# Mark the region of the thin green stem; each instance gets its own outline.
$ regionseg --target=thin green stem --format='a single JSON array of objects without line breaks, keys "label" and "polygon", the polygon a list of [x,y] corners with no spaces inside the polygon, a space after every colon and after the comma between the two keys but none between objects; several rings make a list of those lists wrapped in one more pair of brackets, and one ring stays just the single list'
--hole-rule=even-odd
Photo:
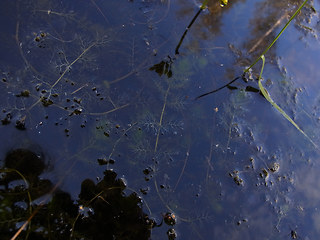
[{"label": "thin green stem", "polygon": [[273,41],[263,52],[248,68],[244,70],[244,73],[248,72],[268,51],[274,44],[282,34],[284,31],[295,17],[308,1],[309,0],[305,0],[301,5],[295,12],[291,17],[289,20],[281,30],[274,40]]},{"label": "thin green stem", "polygon": [[208,0],[204,0],[200,8],[203,9],[205,9],[208,3]]},{"label": "thin green stem", "polygon": [[287,113],[282,109],[273,101],[268,93],[261,83],[262,75],[264,68],[265,62],[265,58],[263,54],[261,57],[262,61],[262,65],[258,81],[259,87],[260,90],[262,94],[270,104],[278,110],[290,123],[306,137],[318,150],[319,148],[319,146],[303,131]]}]

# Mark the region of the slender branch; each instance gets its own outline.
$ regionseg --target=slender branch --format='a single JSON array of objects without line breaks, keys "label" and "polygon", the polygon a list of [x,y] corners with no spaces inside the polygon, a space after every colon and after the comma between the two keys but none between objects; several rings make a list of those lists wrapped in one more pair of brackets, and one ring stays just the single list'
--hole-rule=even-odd
[{"label": "slender branch", "polygon": [[178,55],[179,53],[179,49],[188,31],[189,30],[204,8],[202,8],[202,5],[194,17],[191,21],[190,23],[183,34],[175,50],[175,54]]},{"label": "slender branch", "polygon": [[87,113],[87,115],[91,115],[95,116],[106,115],[113,112],[121,109],[126,107],[130,105],[131,104],[125,104],[123,105],[118,107],[111,110],[105,112],[91,113]]},{"label": "slender branch", "polygon": [[55,85],[59,83],[60,81],[69,70],[73,64],[74,64],[87,52],[94,46],[97,44],[95,43],[92,44],[83,51],[73,62],[69,64],[61,75],[51,87],[52,90],[55,86]]},{"label": "slender branch", "polygon": [[170,85],[169,85],[167,90],[165,94],[164,102],[160,118],[159,122],[159,126],[156,138],[156,141],[154,151],[156,154],[157,150],[157,149],[159,138],[162,125],[162,122],[165,110],[166,107],[168,94],[170,89]]},{"label": "slender branch", "polygon": [[106,16],[105,15],[99,7],[94,0],[91,0],[91,1],[93,4],[103,17],[106,22],[106,23],[110,24],[110,23]]},{"label": "slender branch", "polygon": [[199,99],[200,98],[216,92],[226,87],[227,87],[234,82],[239,79],[240,79],[240,75],[239,77],[237,77],[228,83],[221,87],[219,87],[219,88],[203,94],[195,98],[195,100]]}]

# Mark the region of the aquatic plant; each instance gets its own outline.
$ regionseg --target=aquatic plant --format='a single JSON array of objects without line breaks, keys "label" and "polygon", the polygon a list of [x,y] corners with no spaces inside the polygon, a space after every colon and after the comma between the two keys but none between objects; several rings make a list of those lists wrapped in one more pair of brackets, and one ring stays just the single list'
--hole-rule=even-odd
[{"label": "aquatic plant", "polygon": [[265,88],[263,86],[261,82],[262,76],[263,71],[265,63],[265,59],[264,55],[260,56],[260,59],[261,57],[263,63],[262,64],[261,70],[258,81],[260,91],[267,101],[274,107],[298,130],[317,148],[319,148],[307,134],[298,126],[292,118],[291,118],[272,100],[269,94]]},{"label": "aquatic plant", "polygon": [[305,5],[308,1],[309,0],[305,0],[299,7],[295,12],[290,18],[283,28],[280,31],[272,42],[260,55],[249,67],[244,70],[244,73],[246,73],[266,54],[278,39],[279,39],[283,32],[284,32],[291,22]]},{"label": "aquatic plant", "polygon": [[[231,81],[223,86],[219,88],[203,94],[195,98],[198,99],[221,90],[222,89],[226,87],[230,87],[232,83],[233,83],[239,79],[245,79],[246,74],[255,66],[260,59],[263,61],[262,66],[260,74],[258,80],[259,88],[262,94],[266,99],[270,103],[298,130],[317,148],[318,148],[317,144],[315,144],[311,138],[297,125],[293,119],[289,117],[289,115],[284,112],[271,98],[264,87],[262,85],[261,80],[265,62],[265,58],[264,56],[270,49],[280,37],[292,21],[305,5],[308,1],[309,0],[305,0],[294,13],[272,42],[260,55],[251,65],[244,70],[243,75],[235,78]],[[205,0],[203,4],[207,3]]]},{"label": "aquatic plant", "polygon": [[[247,108],[254,99],[248,92],[255,92],[257,88],[252,87],[232,92],[229,101],[215,105],[215,101],[206,105],[195,104],[190,97],[194,88],[200,86],[201,75],[194,74],[199,70],[204,73],[214,55],[181,51],[185,28],[175,30],[180,36],[170,35],[170,39],[179,43],[173,43],[174,58],[159,50],[164,40],[153,41],[154,29],[158,26],[149,6],[157,1],[129,1],[128,6],[130,15],[134,10],[131,4],[144,5],[137,10],[143,13],[143,23],[131,16],[127,20],[134,26],[145,24],[145,31],[137,33],[138,27],[130,29],[129,25],[118,26],[120,30],[109,30],[110,22],[114,22],[114,12],[108,15],[109,4],[117,4],[90,0],[90,5],[103,22],[97,25],[90,21],[89,16],[59,8],[46,9],[51,1],[37,1],[40,5],[34,4],[34,13],[42,16],[42,27],[32,23],[29,28],[20,21],[16,35],[17,45],[22,44],[21,55],[24,65],[9,73],[10,69],[2,68],[3,85],[10,94],[2,94],[6,97],[1,106],[6,109],[1,114],[2,125],[9,125],[16,121],[16,127],[28,133],[45,138],[40,132],[53,128],[53,134],[48,137],[54,141],[53,147],[59,146],[54,173],[57,173],[58,183],[50,188],[52,199],[40,207],[36,203],[30,211],[27,207],[20,219],[10,216],[13,232],[23,224],[39,235],[47,236],[42,230],[47,228],[46,224],[41,227],[40,221],[48,223],[52,230],[61,229],[64,238],[86,238],[94,227],[87,229],[91,221],[102,221],[97,214],[101,208],[111,210],[117,203],[110,196],[121,190],[121,194],[132,199],[139,198],[150,215],[163,221],[163,226],[168,228],[168,237],[174,238],[176,226],[178,234],[183,233],[183,228],[200,238],[204,238],[202,231],[207,224],[221,231],[225,229],[225,213],[230,216],[226,221],[247,224],[244,219],[225,208],[225,202],[234,205],[233,198],[250,186],[271,184],[278,175],[271,171],[277,167],[271,164],[280,162],[282,172],[285,167],[277,158],[273,159],[259,143],[265,139],[258,135],[266,128],[260,121],[252,126],[243,117],[249,113]],[[145,220],[145,235],[155,226],[162,226],[143,214],[141,220]],[[58,188],[63,180],[74,187],[72,198]],[[106,182],[101,177],[114,180],[121,185],[108,188]],[[239,149],[246,149],[255,159],[251,161],[246,154],[239,154]],[[115,169],[125,180],[117,181],[111,169]],[[80,198],[76,196],[80,181],[84,184]],[[61,29],[52,29],[50,23],[59,21]],[[168,10],[171,1],[161,1]],[[233,83],[241,77],[223,87],[234,88]],[[88,175],[96,180],[81,180]],[[204,10],[208,1],[204,1],[200,8]],[[59,212],[61,225],[55,222]],[[28,192],[20,179],[25,196]],[[25,201],[26,205],[37,200],[32,197],[30,201]],[[20,237],[24,237],[26,231],[20,230]],[[228,1],[215,1],[224,6]],[[71,199],[79,199],[78,204],[72,203]],[[122,192],[122,184],[126,185],[126,192]],[[163,238],[155,234],[152,238]],[[300,155],[298,151],[291,155]],[[166,14],[161,7],[161,14]],[[59,209],[66,206],[68,210]],[[5,219],[6,212],[1,216]],[[39,61],[35,56],[41,56]],[[261,172],[264,177],[259,178]]]}]

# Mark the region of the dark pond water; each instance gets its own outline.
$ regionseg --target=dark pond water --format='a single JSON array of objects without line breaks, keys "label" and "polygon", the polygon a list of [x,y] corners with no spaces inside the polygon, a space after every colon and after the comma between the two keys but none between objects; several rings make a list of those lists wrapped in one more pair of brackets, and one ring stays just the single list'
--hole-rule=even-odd
[{"label": "dark pond water", "polygon": [[309,1],[267,54],[262,82],[272,98],[299,126],[307,136],[303,135],[260,94],[257,79],[261,66],[260,61],[247,76],[246,82],[239,79],[228,87],[195,101],[197,96],[222,86],[241,74],[272,41],[302,1],[233,0],[223,8],[218,1],[210,1],[207,9],[201,12],[182,40],[183,33],[199,9],[201,2],[196,0],[111,0],[69,1],[35,0],[29,1],[5,0],[0,3],[1,45],[0,80],[0,161],[1,165],[0,186],[0,239],[39,239],[318,239],[320,232],[320,151],[320,93],[319,1]]}]

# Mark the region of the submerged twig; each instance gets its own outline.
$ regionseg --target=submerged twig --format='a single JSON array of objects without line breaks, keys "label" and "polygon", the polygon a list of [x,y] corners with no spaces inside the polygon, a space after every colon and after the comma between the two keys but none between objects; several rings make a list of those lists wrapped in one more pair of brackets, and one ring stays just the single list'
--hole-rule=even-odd
[{"label": "submerged twig", "polygon": [[79,59],[93,47],[98,43],[95,42],[93,43],[86,48],[76,59],[69,64],[61,75],[55,82],[51,87],[52,90],[56,85],[57,85],[67,72],[71,69],[72,65],[76,63]]},{"label": "submerged twig", "polygon": [[19,35],[20,23],[21,22],[17,21],[16,26],[15,40],[21,56],[27,67],[31,69],[32,71],[38,75],[41,75],[29,62],[26,58],[23,52],[22,48],[23,46],[19,39]]},{"label": "submerged twig", "polygon": [[198,11],[189,24],[186,28],[175,49],[175,56],[173,57],[168,56],[169,60],[164,60],[159,63],[152,66],[149,70],[153,71],[153,70],[157,72],[161,77],[162,74],[166,74],[168,77],[168,78],[172,77],[172,75],[171,66],[176,59],[177,55],[179,55],[179,50],[189,30],[200,14],[207,6],[208,0],[204,0]]},{"label": "submerged twig", "polygon": [[159,123],[159,127],[156,138],[155,146],[154,150],[155,154],[157,152],[157,148],[159,139],[160,133],[162,126],[162,122],[165,110],[166,107],[168,94],[170,89],[170,85],[169,85],[165,94],[163,107],[162,109],[160,118]]},{"label": "submerged twig", "polygon": [[199,99],[200,98],[216,92],[223,89],[224,88],[230,86],[230,84],[234,83],[236,81],[242,77],[244,76],[244,74],[240,77],[241,76],[237,77],[228,83],[223,86],[209,92],[203,94],[195,98],[195,100]]},{"label": "submerged twig", "polygon": [[179,49],[188,31],[189,30],[204,8],[201,7],[198,11],[194,17],[191,21],[189,25],[187,27],[180,40],[175,50],[175,54],[178,55],[179,53]]},{"label": "submerged twig", "polygon": [[179,184],[182,177],[184,173],[185,169],[189,156],[190,145],[187,152],[186,151],[186,156],[184,160],[184,164],[181,170],[181,172],[176,183],[174,189],[173,187],[173,192],[174,192]]},{"label": "submerged twig", "polygon": [[178,55],[179,53],[179,49],[188,31],[192,26],[195,21],[203,10],[207,7],[208,0],[204,0],[198,11],[191,21],[187,27],[180,40],[175,50],[175,54]]},{"label": "submerged twig", "polygon": [[106,22],[106,23],[110,24],[110,23],[106,16],[105,15],[99,7],[94,0],[91,0],[91,1],[93,4],[103,17]]},{"label": "submerged twig", "polygon": [[103,112],[91,113],[86,113],[89,115],[98,116],[102,115],[106,115],[113,112],[121,109],[126,107],[130,105],[131,104],[125,104],[123,105],[118,107],[110,110],[108,111]]},{"label": "submerged twig", "polygon": [[166,18],[169,12],[171,2],[169,1],[171,0],[168,0],[168,5],[166,10],[163,16],[158,20],[153,23],[156,24],[157,24],[161,22],[162,20]]},{"label": "submerged twig", "polygon": [[124,136],[127,136],[127,134],[137,123],[136,121],[135,123],[131,124],[128,128],[124,130],[122,134],[114,144],[112,148],[112,150],[110,154],[109,155],[108,159],[111,159],[117,146]]},{"label": "submerged twig", "polygon": [[25,228],[31,221],[32,219],[37,213],[40,209],[41,209],[42,205],[41,203],[38,208],[31,214],[27,220],[19,229],[11,239],[11,240],[15,240]]}]

